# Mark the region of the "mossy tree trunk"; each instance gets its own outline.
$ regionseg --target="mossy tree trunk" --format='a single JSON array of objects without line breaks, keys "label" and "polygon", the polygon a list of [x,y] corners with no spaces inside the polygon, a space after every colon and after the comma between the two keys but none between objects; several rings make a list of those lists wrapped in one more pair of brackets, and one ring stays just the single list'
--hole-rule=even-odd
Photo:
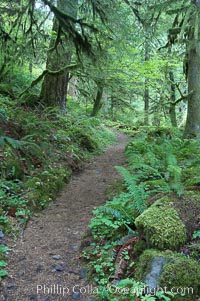
[{"label": "mossy tree trunk", "polygon": [[173,127],[177,127],[176,109],[176,103],[175,105],[176,99],[176,92],[175,94],[176,90],[175,87],[174,74],[171,70],[169,73],[170,83],[171,94],[170,101],[171,101],[170,103],[170,107],[169,111],[171,123]]},{"label": "mossy tree trunk", "polygon": [[[149,89],[148,80],[149,79],[145,78],[144,91],[144,123],[145,125],[149,125]],[[147,32],[147,29],[145,29],[145,62],[148,62],[150,58],[149,51],[149,40]],[[146,28],[146,26],[143,27]]]},{"label": "mossy tree trunk", "polygon": [[[45,106],[58,107],[62,112],[66,112],[66,102],[67,90],[69,78],[69,73],[67,72],[63,74],[53,75],[47,73],[42,84],[41,92],[40,97],[42,102]],[[71,60],[72,52],[71,50],[72,46],[61,33],[60,37],[61,41],[55,48],[56,39],[57,39],[54,35],[51,39],[48,53],[47,58],[46,68],[50,70],[55,71],[60,69],[70,64]],[[77,11],[77,1],[69,0],[58,0],[57,6],[61,11],[69,13],[69,9],[76,17]],[[54,17],[54,21],[52,31],[54,34],[58,35],[60,28],[57,20]],[[72,6],[75,9],[72,11]]]},{"label": "mossy tree trunk", "polygon": [[96,97],[94,101],[93,109],[91,115],[91,117],[97,116],[97,115],[99,112],[101,108],[102,104],[103,89],[103,85],[101,84],[97,84],[97,93]]},{"label": "mossy tree trunk", "polygon": [[[189,36],[188,57],[188,108],[186,124],[184,136],[187,138],[193,138],[200,139],[200,16],[200,0],[195,0],[197,1],[192,1],[193,5],[195,4],[197,10],[198,18],[198,22],[195,22],[192,18],[192,22]],[[198,26],[198,28],[194,27]]]}]

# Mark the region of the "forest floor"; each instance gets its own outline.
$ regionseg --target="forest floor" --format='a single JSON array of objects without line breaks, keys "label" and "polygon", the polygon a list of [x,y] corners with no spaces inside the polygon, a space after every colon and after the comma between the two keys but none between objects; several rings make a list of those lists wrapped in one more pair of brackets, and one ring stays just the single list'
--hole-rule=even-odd
[{"label": "forest floor", "polygon": [[85,165],[84,170],[72,176],[71,181],[52,204],[38,215],[31,218],[23,234],[15,242],[7,240],[7,244],[10,250],[9,255],[8,268],[9,276],[3,282],[1,286],[0,301],[39,301],[94,300],[95,296],[91,294],[91,288],[87,283],[85,275],[87,271],[80,259],[80,247],[83,235],[87,232],[89,222],[92,216],[92,210],[106,202],[106,189],[112,184],[120,179],[120,176],[115,169],[115,165],[122,165],[126,162],[123,153],[128,137],[121,133],[116,133],[118,139],[116,143],[108,147],[103,154],[93,159]]}]

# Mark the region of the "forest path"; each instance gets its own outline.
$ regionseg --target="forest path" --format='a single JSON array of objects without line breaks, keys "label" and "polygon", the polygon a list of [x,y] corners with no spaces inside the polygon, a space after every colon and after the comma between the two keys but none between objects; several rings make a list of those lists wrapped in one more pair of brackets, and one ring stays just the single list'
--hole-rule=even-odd
[{"label": "forest path", "polygon": [[71,178],[70,182],[55,201],[37,217],[33,217],[29,222],[23,236],[19,238],[14,246],[10,245],[11,250],[9,257],[9,277],[6,278],[1,286],[0,301],[49,301],[94,300],[89,287],[85,282],[84,275],[86,269],[82,267],[79,258],[80,253],[79,248],[83,234],[87,231],[87,227],[92,215],[92,210],[106,201],[106,188],[112,183],[120,178],[119,174],[115,169],[115,165],[122,165],[126,162],[123,153],[128,137],[121,133],[117,132],[117,142],[106,149],[104,153],[87,163],[83,171]]}]

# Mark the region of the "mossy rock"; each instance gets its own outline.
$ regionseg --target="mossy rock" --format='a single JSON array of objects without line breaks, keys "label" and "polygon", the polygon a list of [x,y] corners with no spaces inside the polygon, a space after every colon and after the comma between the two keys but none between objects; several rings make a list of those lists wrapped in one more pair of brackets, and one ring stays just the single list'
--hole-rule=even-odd
[{"label": "mossy rock", "polygon": [[188,241],[190,241],[192,237],[193,233],[199,229],[200,217],[200,191],[185,191],[185,193],[180,197],[173,193],[160,198],[155,201],[152,206],[169,206],[174,208],[178,214],[180,218],[184,224],[186,228],[187,236]]},{"label": "mossy rock", "polygon": [[152,206],[143,212],[140,216],[135,219],[135,224],[139,231],[141,235],[144,235],[149,247],[154,247],[161,250],[167,249],[174,250],[178,250],[180,246],[184,244],[186,240],[186,230],[185,226],[179,217],[179,216],[175,209],[166,204],[162,203],[164,204]]},{"label": "mossy rock", "polygon": [[158,250],[152,249],[146,249],[139,258],[139,260],[136,265],[137,265],[136,273],[135,276],[137,280],[142,281],[144,282],[145,280],[146,275],[150,272],[151,268],[151,263],[153,259],[154,258],[159,256],[164,256],[170,253],[172,256],[173,252],[171,251],[163,252]]},{"label": "mossy rock", "polygon": [[178,288],[181,294],[182,290],[189,289],[189,291],[185,290],[185,296],[180,296],[180,294],[176,295],[173,300],[176,301],[182,300],[185,301],[198,300],[197,298],[200,293],[200,266],[196,260],[185,257],[186,256],[179,256],[170,258],[171,260],[165,265],[164,270],[161,276],[159,283],[160,286],[163,287],[165,286],[169,288],[171,287]]},{"label": "mossy rock", "polygon": [[[197,298],[200,292],[200,267],[199,263],[195,260],[179,254],[168,251],[163,252],[151,249],[147,250],[141,255],[137,264],[137,268],[135,276],[138,281],[141,281],[147,284],[148,280],[148,276],[152,271],[152,262],[157,258],[162,258],[164,264],[160,272],[159,280],[157,278],[157,288],[161,288],[166,289],[167,292],[172,290],[176,293],[178,288],[178,294],[172,299],[175,301],[187,301],[198,300]],[[181,289],[185,290],[185,295],[181,295],[182,291]],[[187,292],[187,287],[189,289]]]}]

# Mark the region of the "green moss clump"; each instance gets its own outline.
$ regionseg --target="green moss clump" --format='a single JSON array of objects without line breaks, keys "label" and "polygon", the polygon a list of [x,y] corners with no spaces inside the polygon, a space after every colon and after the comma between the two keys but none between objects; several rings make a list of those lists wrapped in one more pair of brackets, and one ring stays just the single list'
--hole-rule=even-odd
[{"label": "green moss clump", "polygon": [[25,184],[25,188],[29,188],[30,190],[29,194],[28,195],[28,200],[32,203],[33,207],[36,207],[33,209],[42,209],[46,207],[48,203],[54,199],[58,191],[60,191],[64,185],[65,182],[69,179],[71,174],[71,170],[61,167],[58,167],[54,168],[49,168],[48,170],[44,171],[37,177],[33,177],[28,180]]},{"label": "green moss clump", "polygon": [[[143,252],[139,259],[135,276],[137,280],[145,282],[145,279],[151,270],[151,265],[153,260],[157,257],[163,257],[165,262],[162,272],[158,281],[158,287],[162,288],[166,288],[166,291],[171,291],[173,288],[173,293],[178,292],[173,299],[175,301],[188,301],[197,300],[198,294],[200,291],[200,266],[196,260],[189,258],[179,254],[168,251],[163,252],[152,249]],[[182,290],[185,290],[185,295],[181,296]]]},{"label": "green moss clump", "polygon": [[146,240],[150,247],[156,247],[157,249],[164,250],[164,249],[177,250],[186,240],[186,230],[185,226],[179,217],[175,209],[170,207],[166,204],[161,204],[161,206],[152,206],[143,212],[140,216],[136,218],[135,222],[136,226],[142,235],[145,235]]},{"label": "green moss clump", "polygon": [[183,195],[179,197],[175,194],[170,194],[159,199],[153,203],[151,207],[160,206],[166,206],[174,208],[178,214],[180,218],[185,225],[187,234],[187,239],[190,241],[194,232],[198,230],[198,222],[199,218],[197,212],[200,212],[200,192],[198,191],[185,191]]},{"label": "green moss clump", "polygon": [[196,260],[181,256],[181,255],[171,258],[171,260],[164,266],[164,270],[161,276],[159,283],[160,287],[167,287],[169,291],[172,287],[179,290],[177,291],[182,294],[182,290],[185,290],[185,295],[181,296],[178,294],[174,297],[173,301],[180,301],[186,301],[197,300],[200,292],[200,266]]}]

